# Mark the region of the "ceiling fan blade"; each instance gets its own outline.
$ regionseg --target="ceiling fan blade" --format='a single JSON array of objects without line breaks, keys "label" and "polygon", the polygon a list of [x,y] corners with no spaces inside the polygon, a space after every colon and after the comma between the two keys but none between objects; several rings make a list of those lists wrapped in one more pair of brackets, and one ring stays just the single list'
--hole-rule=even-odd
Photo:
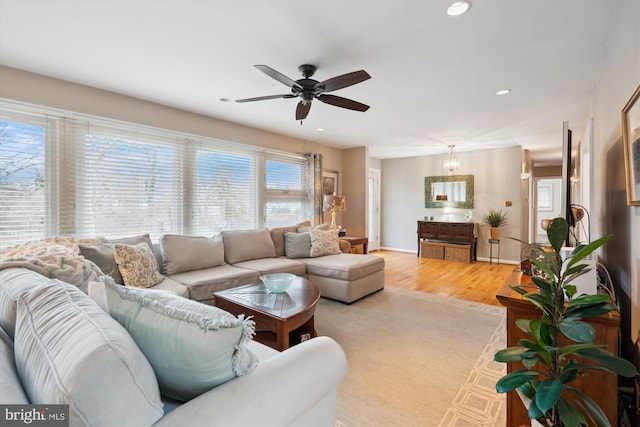
[{"label": "ceiling fan blade", "polygon": [[317,96],[317,99],[324,103],[325,103],[339,107],[363,112],[368,110],[370,108],[369,106],[350,99],[345,98],[333,95],[323,95],[325,94]]},{"label": "ceiling fan blade", "polygon": [[353,72],[342,75],[320,82],[316,84],[316,88],[323,88],[322,92],[330,92],[350,86],[361,82],[366,80],[370,78],[370,76],[367,72],[363,70]]},{"label": "ceiling fan blade", "polygon": [[282,74],[268,66],[264,65],[254,65],[254,67],[276,80],[291,88],[298,87],[301,91],[302,88],[297,82]]},{"label": "ceiling fan blade", "polygon": [[296,111],[296,120],[304,120],[307,116],[311,107],[311,102],[307,102],[305,105],[302,101],[300,101],[297,106]]},{"label": "ceiling fan blade", "polygon": [[286,94],[282,95],[276,95],[257,97],[251,98],[241,99],[234,101],[240,103],[257,101],[274,99],[285,98],[292,98],[297,96],[295,95],[289,94]]}]

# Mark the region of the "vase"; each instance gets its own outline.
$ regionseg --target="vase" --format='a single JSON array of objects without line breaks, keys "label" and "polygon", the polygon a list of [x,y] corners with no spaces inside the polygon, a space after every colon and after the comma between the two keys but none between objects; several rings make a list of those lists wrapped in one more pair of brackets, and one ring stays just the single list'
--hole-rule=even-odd
[{"label": "vase", "polygon": [[492,240],[499,240],[499,228],[497,227],[491,227],[490,230],[490,235]]}]

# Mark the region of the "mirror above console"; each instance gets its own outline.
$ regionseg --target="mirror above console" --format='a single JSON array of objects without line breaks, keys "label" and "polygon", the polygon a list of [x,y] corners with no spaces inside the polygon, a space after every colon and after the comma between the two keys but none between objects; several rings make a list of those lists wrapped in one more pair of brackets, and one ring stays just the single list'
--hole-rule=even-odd
[{"label": "mirror above console", "polygon": [[437,176],[425,177],[425,208],[446,208],[444,207],[471,209],[474,207],[473,199],[474,199],[474,175],[448,175],[446,176]]}]

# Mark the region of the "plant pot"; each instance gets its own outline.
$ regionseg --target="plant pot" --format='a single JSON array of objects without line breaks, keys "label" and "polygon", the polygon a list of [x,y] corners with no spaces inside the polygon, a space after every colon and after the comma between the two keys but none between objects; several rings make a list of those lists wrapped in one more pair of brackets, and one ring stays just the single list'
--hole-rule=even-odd
[{"label": "plant pot", "polygon": [[500,231],[498,227],[491,227],[490,230],[490,236],[492,240],[498,240],[499,238],[499,231]]}]

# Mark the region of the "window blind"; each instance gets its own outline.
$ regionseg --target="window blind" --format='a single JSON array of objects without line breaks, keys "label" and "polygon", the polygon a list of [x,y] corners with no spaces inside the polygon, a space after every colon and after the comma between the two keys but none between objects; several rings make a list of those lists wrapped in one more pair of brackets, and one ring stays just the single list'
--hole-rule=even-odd
[{"label": "window blind", "polygon": [[310,203],[306,159],[301,155],[274,152],[256,147],[95,117],[81,115],[2,100],[0,106],[0,248],[53,235],[98,236],[113,238],[149,233],[154,241],[166,233],[210,236],[222,230],[283,226],[304,220]]},{"label": "window blind", "polygon": [[191,149],[187,168],[192,184],[192,208],[190,234],[210,236],[223,230],[256,228],[260,225],[257,217],[258,169],[257,150],[242,145],[238,145],[212,140],[190,141]]},{"label": "window blind", "polygon": [[120,126],[114,127],[103,124],[74,121],[70,124],[73,131],[76,149],[75,182],[69,182],[70,187],[75,189],[75,234],[86,236],[124,237],[148,232],[153,240],[157,240],[164,233],[182,233],[182,178],[181,174],[182,152],[176,139],[169,135],[153,133],[140,129],[130,130]]},{"label": "window blind", "polygon": [[265,226],[270,228],[291,225],[306,220],[306,207],[309,202],[309,194],[307,178],[307,161],[305,157],[271,153],[265,153],[265,174],[263,198],[264,220]]},{"label": "window blind", "polygon": [[51,222],[47,215],[55,215],[54,210],[48,208],[49,195],[53,189],[51,183],[47,178],[48,167],[46,163],[45,151],[55,152],[55,147],[51,146],[51,136],[54,131],[54,123],[45,116],[11,111],[4,109],[0,112],[0,246],[8,246],[45,237],[49,231],[47,227]]}]

